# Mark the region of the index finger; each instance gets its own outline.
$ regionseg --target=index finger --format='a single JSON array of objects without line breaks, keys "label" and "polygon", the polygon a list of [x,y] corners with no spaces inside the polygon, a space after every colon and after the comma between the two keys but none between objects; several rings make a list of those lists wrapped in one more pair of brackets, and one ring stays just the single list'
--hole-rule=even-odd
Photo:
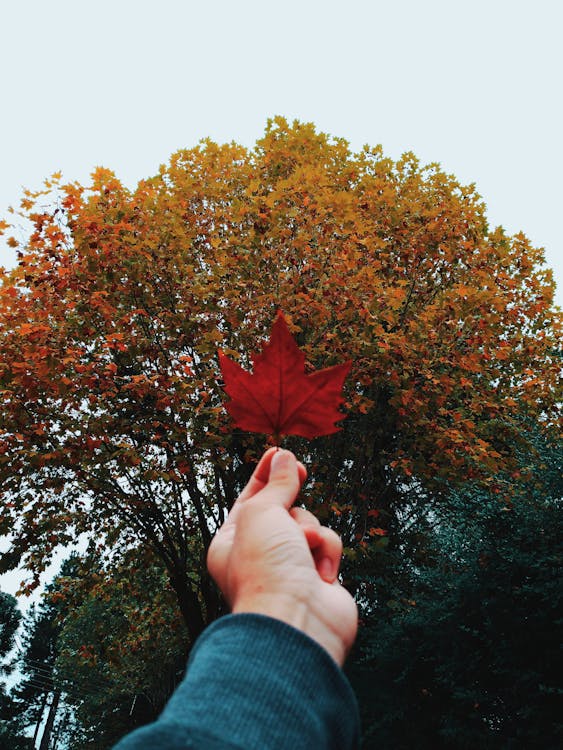
[{"label": "index finger", "polygon": [[251,477],[243,490],[235,501],[229,512],[223,527],[227,525],[233,524],[236,520],[241,503],[249,499],[262,490],[268,481],[270,470],[271,461],[277,449],[276,447],[272,447],[265,452],[255,468]]},{"label": "index finger", "polygon": [[273,456],[278,449],[276,447],[272,447],[265,452],[256,466],[250,479],[235,502],[233,508],[240,502],[256,494],[267,484],[270,472],[270,467]]},{"label": "index finger", "polygon": [[[247,484],[233,505],[230,512],[227,520],[235,520],[239,504],[249,499],[258,493],[268,484],[272,459],[275,454],[279,449],[278,447],[272,447],[265,452],[261,458]],[[297,466],[299,478],[301,485],[305,481],[307,474],[306,468],[302,463],[298,461]]]}]

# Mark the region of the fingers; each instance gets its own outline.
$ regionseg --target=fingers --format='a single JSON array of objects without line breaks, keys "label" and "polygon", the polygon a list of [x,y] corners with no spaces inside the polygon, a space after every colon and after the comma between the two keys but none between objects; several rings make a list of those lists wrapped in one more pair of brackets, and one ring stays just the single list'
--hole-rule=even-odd
[{"label": "fingers", "polygon": [[340,566],[343,546],[341,539],[337,533],[330,529],[321,525],[318,519],[310,512],[302,508],[295,507],[290,510],[290,516],[301,526],[312,554],[318,573],[322,579],[332,584],[337,578]]},{"label": "fingers", "polygon": [[343,547],[340,536],[334,531],[326,527],[320,526],[310,541],[308,531],[305,532],[319,576],[328,583],[333,583],[337,579],[340,567]]},{"label": "fingers", "polygon": [[[236,522],[240,507],[243,503],[256,495],[266,487],[270,478],[272,459],[278,453],[286,453],[295,458],[291,452],[287,451],[283,451],[277,447],[272,447],[265,452],[261,458],[247,484],[233,505],[223,526],[230,525]],[[296,461],[298,478],[300,488],[306,479],[307,473],[306,469],[301,462]]]},{"label": "fingers", "polygon": [[275,448],[271,454],[269,450],[265,455],[269,454],[269,469],[267,477],[263,475],[264,467],[261,471],[263,477],[266,483],[279,482],[277,483],[295,482],[295,470],[297,471],[298,487],[298,492],[307,477],[307,472],[305,466],[297,460],[292,452],[284,449]]},{"label": "fingers", "polygon": [[269,502],[289,509],[293,504],[306,477],[306,468],[297,460],[292,452],[277,448],[272,448],[265,453],[256,468],[249,482],[235,503],[231,512],[235,510],[235,515],[241,503],[260,496],[261,502]]},{"label": "fingers", "polygon": [[249,481],[241,493],[237,501],[244,500],[256,494],[267,484],[270,472],[270,466],[273,456],[278,449],[273,446],[264,453],[256,467]]},{"label": "fingers", "polygon": [[[276,453],[291,453],[288,451],[283,451],[277,447],[272,447],[264,453],[256,467],[249,481],[241,493],[237,501],[243,501],[253,496],[263,489],[267,484],[269,480],[272,460]],[[304,484],[307,474],[306,469],[301,462],[297,462],[297,467],[300,485]]]},{"label": "fingers", "polygon": [[305,477],[304,467],[300,468],[294,454],[289,451],[280,449],[275,452],[270,460],[270,469],[267,484],[260,494],[261,499],[283,507],[289,510],[295,501]]},{"label": "fingers", "polygon": [[307,510],[301,507],[296,506],[296,507],[291,508],[289,512],[293,519],[303,527],[308,526],[321,526],[320,522],[314,514]]}]

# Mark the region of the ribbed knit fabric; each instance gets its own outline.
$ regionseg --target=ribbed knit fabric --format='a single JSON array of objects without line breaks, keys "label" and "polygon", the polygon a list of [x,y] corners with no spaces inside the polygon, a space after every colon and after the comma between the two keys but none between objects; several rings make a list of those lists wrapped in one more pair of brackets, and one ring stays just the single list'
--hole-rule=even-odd
[{"label": "ribbed knit fabric", "polygon": [[239,614],[222,617],[205,630],[193,648],[186,675],[157,721],[128,735],[115,746],[114,750],[290,750],[353,750],[359,747],[359,717],[356,699],[343,672],[323,648],[300,631],[278,620],[256,614]]}]

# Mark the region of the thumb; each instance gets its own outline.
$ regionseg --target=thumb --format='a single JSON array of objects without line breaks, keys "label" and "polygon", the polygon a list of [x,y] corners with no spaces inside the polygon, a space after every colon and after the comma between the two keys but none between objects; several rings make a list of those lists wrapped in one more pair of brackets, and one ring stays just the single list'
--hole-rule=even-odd
[{"label": "thumb", "polygon": [[271,461],[268,481],[265,487],[255,498],[261,497],[271,502],[289,509],[293,504],[299,492],[301,484],[297,460],[291,451],[280,449],[274,453]]}]

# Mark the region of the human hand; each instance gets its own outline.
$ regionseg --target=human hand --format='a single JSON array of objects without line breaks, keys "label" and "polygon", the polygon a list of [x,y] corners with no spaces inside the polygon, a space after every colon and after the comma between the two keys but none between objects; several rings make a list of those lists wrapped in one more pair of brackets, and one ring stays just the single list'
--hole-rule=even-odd
[{"label": "human hand", "polygon": [[306,470],[289,451],[272,448],[264,454],[247,485],[233,506],[226,521],[216,534],[210,546],[207,559],[209,571],[230,604],[233,613],[254,612],[279,619],[306,633],[324,647],[338,664],[342,665],[355,639],[357,630],[357,608],[352,597],[339,583],[338,574],[342,550],[341,540],[335,532],[322,526],[313,514],[303,509],[292,506],[306,477]]}]

